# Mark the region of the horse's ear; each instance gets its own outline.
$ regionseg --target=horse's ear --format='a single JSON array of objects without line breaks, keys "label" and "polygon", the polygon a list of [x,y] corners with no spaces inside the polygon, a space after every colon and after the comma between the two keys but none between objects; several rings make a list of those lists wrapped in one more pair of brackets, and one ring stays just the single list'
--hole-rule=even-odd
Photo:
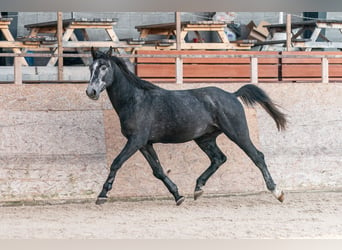
[{"label": "horse's ear", "polygon": [[106,54],[107,54],[108,57],[112,57],[112,54],[113,48],[111,45],[110,47]]},{"label": "horse's ear", "polygon": [[94,60],[96,57],[96,52],[94,48],[95,47],[91,47],[91,53]]}]

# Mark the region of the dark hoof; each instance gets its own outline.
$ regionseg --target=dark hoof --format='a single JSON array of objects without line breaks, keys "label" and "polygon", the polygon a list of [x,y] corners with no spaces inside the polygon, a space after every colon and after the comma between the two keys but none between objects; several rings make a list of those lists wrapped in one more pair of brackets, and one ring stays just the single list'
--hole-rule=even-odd
[{"label": "dark hoof", "polygon": [[282,191],[280,196],[278,198],[279,201],[282,202],[284,201],[285,197],[284,196],[284,192]]},{"label": "dark hoof", "polygon": [[176,201],[176,205],[179,206],[184,202],[185,198],[182,196]]},{"label": "dark hoof", "polygon": [[198,190],[194,192],[194,200],[196,200],[202,195],[204,191],[202,190]]},{"label": "dark hoof", "polygon": [[107,202],[107,197],[98,197],[96,201],[96,205],[101,205]]}]

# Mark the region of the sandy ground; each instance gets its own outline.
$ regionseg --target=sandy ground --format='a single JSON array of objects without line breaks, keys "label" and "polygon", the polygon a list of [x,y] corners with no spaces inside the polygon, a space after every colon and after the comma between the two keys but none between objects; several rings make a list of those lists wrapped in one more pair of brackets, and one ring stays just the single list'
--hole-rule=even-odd
[{"label": "sandy ground", "polygon": [[98,206],[92,203],[37,206],[0,207],[0,239],[44,239],[48,238],[81,239],[92,239],[96,238],[115,239],[189,239],[201,238],[203,239],[268,238],[342,238],[342,192],[313,192],[299,193],[287,193],[285,202],[281,204],[269,193],[265,193],[249,195],[212,197],[202,197],[194,202],[189,196],[180,207],[176,207],[173,200],[123,201],[111,202]]}]

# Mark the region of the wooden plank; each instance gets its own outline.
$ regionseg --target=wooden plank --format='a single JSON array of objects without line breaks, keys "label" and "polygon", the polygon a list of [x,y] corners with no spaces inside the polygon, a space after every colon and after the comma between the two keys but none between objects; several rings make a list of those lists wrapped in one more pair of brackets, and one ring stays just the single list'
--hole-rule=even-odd
[{"label": "wooden plank", "polygon": [[[163,51],[151,49],[148,50],[138,50],[137,49],[136,54],[180,54],[178,53],[185,54],[191,54],[206,55],[215,54],[240,55],[278,55],[279,53],[280,52],[272,51],[217,51],[199,50],[195,51],[191,50],[182,50],[178,52],[179,51]],[[302,52],[306,54],[308,53],[306,52]],[[292,53],[291,51],[290,54]]]},{"label": "wooden plank", "polygon": [[[182,83],[219,83],[242,82],[249,83],[251,79],[247,78],[184,78]],[[145,77],[141,79],[143,79],[151,82],[158,83],[175,83],[175,77],[161,78]],[[259,82],[275,82],[274,78],[268,78],[260,79],[259,77]]]},{"label": "wooden plank", "polygon": [[215,78],[209,77],[211,78],[186,78],[184,79],[184,83],[220,83],[237,82],[250,82],[250,79],[248,78],[228,78],[230,77],[222,78]]},{"label": "wooden plank", "polygon": [[[187,54],[192,55],[252,55],[277,55],[279,52],[267,52],[239,51],[210,51],[202,50],[198,51],[190,50],[183,50],[178,52],[173,50],[169,51],[149,50],[137,50],[135,54],[142,55],[174,55],[178,53],[185,55]],[[250,59],[248,58],[184,58],[184,63],[235,63],[248,64]],[[175,59],[173,58],[139,58],[139,56],[136,60],[137,63],[173,63]],[[259,64],[278,64],[278,58],[262,58],[262,57],[258,59]]]},{"label": "wooden plank", "polygon": [[184,77],[215,77],[213,78],[226,77],[249,78],[250,76],[250,65],[217,65],[214,67],[209,67],[206,65],[198,64],[200,65],[186,64],[184,66]]},{"label": "wooden plank", "polygon": [[278,65],[259,65],[258,68],[258,75],[259,79],[266,78],[271,78],[278,79]]},{"label": "wooden plank", "polygon": [[[129,45],[125,43],[120,42],[104,41],[63,41],[63,47],[66,48],[89,48],[93,46],[94,47],[108,47],[112,46],[115,48],[134,48],[141,47],[141,45]],[[41,47],[44,48],[55,48],[56,46],[56,44],[42,44]],[[31,46],[27,46],[25,47],[29,47]]]},{"label": "wooden plank", "polygon": [[[313,55],[317,56],[321,55],[323,58],[323,56],[327,56],[342,55],[342,52],[334,51],[312,51],[308,52],[302,51],[298,51],[294,52],[282,52],[282,55],[299,56],[295,58],[285,58],[287,57],[282,58],[282,63],[287,64],[306,64],[304,63],[311,64],[320,64],[322,59],[318,58],[300,58],[300,56],[308,56]],[[342,63],[342,58],[329,58],[329,63],[336,64]]]},{"label": "wooden plank", "polygon": [[[329,78],[333,78],[342,77],[342,65],[330,65],[329,63]],[[329,61],[330,63],[330,60]]]},{"label": "wooden plank", "polygon": [[319,64],[321,63],[321,59],[319,58],[282,58],[282,63],[285,64],[315,64]]},{"label": "wooden plank", "polygon": [[174,65],[170,64],[164,64],[158,65],[157,71],[156,69],[156,65],[144,64],[143,64],[136,68],[136,74],[140,77],[144,78],[145,77],[156,77],[160,78],[169,77],[175,77],[176,75],[176,69]]},{"label": "wooden plank", "polygon": [[220,31],[224,31],[224,28],[222,27],[204,27],[200,26],[198,27],[193,27],[185,28],[182,30],[186,32],[193,31],[200,31],[198,32],[202,31],[204,32],[211,31],[216,32]]},{"label": "wooden plank", "polygon": [[321,76],[321,65],[319,64],[317,65],[310,65],[310,67],[309,67],[306,65],[282,65],[282,76],[283,78],[290,77],[308,77],[313,78],[311,77],[316,77],[320,78]]},{"label": "wooden plank", "polygon": [[113,27],[113,25],[103,24],[71,24],[69,27],[73,29],[112,29]]},{"label": "wooden plank", "polygon": [[[206,65],[183,65],[183,74],[184,78],[202,78],[206,77],[211,78],[221,78],[225,77],[234,78],[250,78],[250,65],[237,66],[233,65],[216,65],[218,66],[208,68]],[[156,65],[144,64],[137,68],[137,75],[142,78],[149,77],[163,78],[166,77],[175,77],[175,69],[174,65],[170,65],[166,64],[158,66],[158,70],[156,70]]]},{"label": "wooden plank", "polygon": [[236,49],[249,50],[250,48],[250,46],[240,46],[235,44],[229,43],[230,44],[222,43],[182,43],[181,47],[182,47],[183,50],[189,50],[193,49],[200,50],[217,50],[221,49],[223,50]]},{"label": "wooden plank", "polygon": [[[106,20],[100,21],[102,20],[94,20],[96,19],[91,20],[71,19],[64,19],[63,22],[63,27],[66,27],[72,24],[77,24],[89,26],[96,25],[113,25],[117,23],[117,21],[113,20],[115,19],[106,21]],[[43,28],[54,27],[56,30],[57,25],[57,21],[50,21],[46,22],[36,23],[24,25],[24,27],[28,29],[35,28]]]},{"label": "wooden plank", "polygon": [[[172,74],[175,72],[171,70],[174,64],[165,64],[161,65],[147,64],[142,64],[137,67],[137,75],[140,77],[172,77],[176,76]],[[202,75],[206,75],[206,77],[211,77],[215,78],[220,77],[238,77],[233,75],[231,75],[227,72],[223,74],[222,72],[217,72],[218,65],[213,66],[201,65],[186,65],[182,64],[186,67],[192,67],[192,69],[196,69],[196,71],[200,71]],[[271,65],[263,65],[258,67],[258,72],[259,78],[278,78],[278,67]],[[244,73],[238,76],[249,78],[250,74],[249,69],[250,71],[250,66],[247,64],[242,67],[239,65],[222,65],[225,70],[240,69]],[[199,75],[193,75],[190,77],[202,77]],[[185,77],[189,77],[187,74]]]},{"label": "wooden plank", "polygon": [[37,48],[37,47],[36,43],[35,45],[29,44],[24,44],[24,42],[16,41],[0,41],[0,48]]},{"label": "wooden plank", "polygon": [[[342,58],[329,58],[329,64],[342,64]],[[342,55],[341,53],[340,55]]]}]

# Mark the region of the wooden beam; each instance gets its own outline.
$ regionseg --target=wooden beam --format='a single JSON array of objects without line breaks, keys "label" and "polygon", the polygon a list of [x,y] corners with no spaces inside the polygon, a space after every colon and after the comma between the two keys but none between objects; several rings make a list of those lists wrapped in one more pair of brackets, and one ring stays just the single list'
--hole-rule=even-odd
[{"label": "wooden beam", "polygon": [[61,81],[63,80],[63,43],[62,39],[63,35],[63,15],[61,11],[57,12],[57,31],[58,49],[58,80]]},{"label": "wooden beam", "polygon": [[323,57],[321,62],[322,64],[322,83],[329,83],[329,65],[328,58],[324,57]]},{"label": "wooden beam", "polygon": [[[181,49],[181,14],[180,12],[176,12],[175,14],[176,28],[176,47],[177,51],[180,51]],[[182,84],[183,82],[183,59],[179,57],[177,57],[176,60],[176,83],[178,84]]]},{"label": "wooden beam", "polygon": [[18,56],[15,56],[14,59],[14,83],[17,84],[22,84],[22,70],[21,66],[22,62],[21,64],[23,58]]},{"label": "wooden beam", "polygon": [[286,50],[289,51],[291,50],[291,41],[292,37],[291,26],[291,14],[287,14],[286,21]]},{"label": "wooden beam", "polygon": [[[7,41],[15,43],[15,41],[10,31],[7,26],[7,28],[1,29],[1,30],[3,34],[3,35]],[[24,57],[20,57],[20,59],[22,63],[24,66],[28,66],[28,64]],[[14,53],[16,53],[20,54],[21,52],[20,48],[13,47],[12,49]],[[5,42],[0,42],[5,44],[7,43]]]},{"label": "wooden beam", "polygon": [[251,63],[250,61],[251,67],[251,83],[258,83],[258,58],[254,57],[251,57]]}]

